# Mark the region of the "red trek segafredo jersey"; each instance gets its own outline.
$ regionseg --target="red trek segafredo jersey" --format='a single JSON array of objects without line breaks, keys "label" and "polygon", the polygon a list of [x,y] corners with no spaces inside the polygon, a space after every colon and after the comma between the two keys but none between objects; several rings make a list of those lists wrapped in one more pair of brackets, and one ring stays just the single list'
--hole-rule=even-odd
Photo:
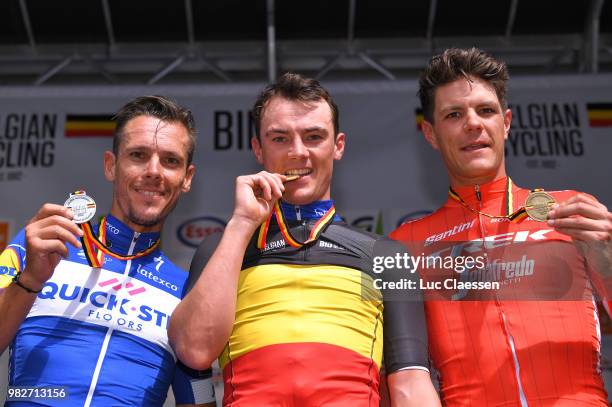
[{"label": "red trek segafredo jersey", "polygon": [[[607,397],[599,371],[600,345],[599,320],[591,283],[593,279],[584,257],[579,254],[568,236],[559,233],[546,223],[524,217],[515,223],[506,218],[490,218],[477,212],[493,215],[509,215],[523,205],[530,190],[515,187],[506,177],[485,185],[454,189],[463,202],[450,197],[443,207],[427,217],[403,224],[390,235],[407,245],[413,254],[430,254],[439,249],[438,245],[452,242],[443,254],[482,255],[487,247],[497,252],[495,256],[486,258],[486,272],[476,276],[477,271],[468,271],[463,280],[487,279],[501,283],[501,290],[481,291],[480,301],[473,295],[457,290],[451,295],[442,298],[439,293],[424,290],[430,354],[433,364],[439,373],[443,402],[448,406],[607,406]],[[572,191],[549,192],[559,203],[578,193]],[[459,246],[460,251],[449,249],[451,245]],[[422,278],[428,270],[419,269]]]}]

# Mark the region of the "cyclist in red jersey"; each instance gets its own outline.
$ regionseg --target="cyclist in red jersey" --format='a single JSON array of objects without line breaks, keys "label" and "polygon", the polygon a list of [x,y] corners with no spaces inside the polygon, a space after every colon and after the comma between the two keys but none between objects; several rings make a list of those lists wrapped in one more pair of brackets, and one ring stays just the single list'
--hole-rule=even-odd
[{"label": "cyclist in red jersey", "polygon": [[[599,371],[600,339],[598,316],[589,279],[594,273],[584,261],[594,255],[583,246],[566,244],[560,257],[540,252],[533,264],[536,270],[525,273],[525,262],[507,262],[501,269],[505,278],[532,276],[555,276],[557,264],[565,264],[572,268],[572,284],[582,283],[587,299],[571,298],[565,301],[554,301],[537,298],[511,300],[507,297],[476,301],[460,301],[453,299],[425,301],[431,359],[439,374],[443,404],[450,406],[608,406],[607,397]],[[573,242],[610,242],[612,235],[612,213],[592,196],[572,191],[547,192],[558,202],[541,222],[520,212],[530,191],[513,185],[505,170],[504,143],[510,128],[512,113],[507,107],[505,95],[508,76],[506,66],[478,49],[467,50],[449,49],[432,58],[421,78],[419,94],[425,119],[422,129],[428,142],[441,153],[450,181],[449,199],[442,207],[427,217],[404,224],[391,233],[391,237],[405,243],[416,253],[431,253],[436,244],[462,241],[464,249],[475,242],[496,246],[519,242],[544,242],[561,245]],[[489,260],[488,271],[500,265]],[[609,256],[610,243],[604,245]]]}]

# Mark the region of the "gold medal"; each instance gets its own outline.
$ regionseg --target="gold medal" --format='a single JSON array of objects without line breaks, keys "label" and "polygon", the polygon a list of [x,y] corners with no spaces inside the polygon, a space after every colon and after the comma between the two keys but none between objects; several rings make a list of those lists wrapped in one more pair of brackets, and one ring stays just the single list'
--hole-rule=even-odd
[{"label": "gold medal", "polygon": [[547,219],[547,215],[548,213],[556,202],[554,198],[550,195],[543,191],[531,191],[528,195],[525,202],[525,209],[529,217],[536,221],[545,222]]}]

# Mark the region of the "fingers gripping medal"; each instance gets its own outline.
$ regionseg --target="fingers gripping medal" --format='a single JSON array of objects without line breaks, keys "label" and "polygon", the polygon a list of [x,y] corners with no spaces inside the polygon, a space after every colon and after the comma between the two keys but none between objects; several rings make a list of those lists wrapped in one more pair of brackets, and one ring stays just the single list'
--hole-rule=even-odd
[{"label": "fingers gripping medal", "polygon": [[96,204],[93,198],[87,195],[85,191],[81,190],[70,194],[69,198],[64,202],[64,207],[71,209],[74,215],[73,220],[75,223],[80,224],[88,222],[94,217],[96,210]]},{"label": "fingers gripping medal", "polygon": [[527,213],[532,219],[537,221],[544,222],[547,220],[547,215],[556,201],[552,196],[547,193],[543,191],[531,191],[528,195],[525,202],[525,209]]},{"label": "fingers gripping medal", "polygon": [[69,198],[64,202],[64,207],[71,209],[73,213],[73,221],[82,229],[84,234],[80,239],[82,244],[84,254],[88,263],[91,267],[98,268],[103,264],[103,253],[96,253],[93,243],[93,239],[91,235],[91,226],[88,222],[94,217],[96,210],[96,202],[82,190],[70,194]]}]

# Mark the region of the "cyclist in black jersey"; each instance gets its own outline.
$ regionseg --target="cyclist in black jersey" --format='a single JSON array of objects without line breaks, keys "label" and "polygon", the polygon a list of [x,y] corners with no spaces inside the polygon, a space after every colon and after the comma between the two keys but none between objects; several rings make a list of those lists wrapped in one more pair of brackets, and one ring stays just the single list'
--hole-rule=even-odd
[{"label": "cyclist in black jersey", "polygon": [[393,256],[405,249],[386,239],[351,228],[336,214],[330,191],[334,161],[342,159],[346,137],[338,129],[337,108],[328,93],[316,81],[287,73],[261,94],[253,109],[257,135],[251,140],[255,156],[265,170],[257,174],[238,177],[234,212],[223,234],[212,237],[202,243],[192,262],[191,290],[175,311],[169,327],[170,339],[180,359],[193,368],[206,368],[219,356],[224,378],[224,405],[241,406],[263,405],[270,406],[379,406],[378,381],[384,341],[386,364],[395,372],[388,377],[394,405],[440,405],[429,377],[423,306],[420,297],[404,303],[383,301],[381,292],[373,288],[373,257],[380,255]]}]

